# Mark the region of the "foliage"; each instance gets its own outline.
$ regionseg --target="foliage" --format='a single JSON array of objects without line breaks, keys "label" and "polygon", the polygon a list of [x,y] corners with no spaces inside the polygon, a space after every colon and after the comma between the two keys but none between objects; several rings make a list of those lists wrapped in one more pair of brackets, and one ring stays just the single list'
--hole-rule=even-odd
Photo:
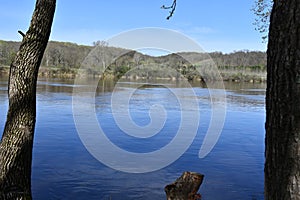
[{"label": "foliage", "polygon": [[[252,80],[249,77],[254,77],[255,73],[260,77],[265,75],[266,55],[264,52],[242,50],[244,51],[236,51],[232,53],[224,54],[221,52],[203,53],[183,52],[175,54],[175,53],[164,56],[156,57],[145,55],[135,51],[112,47],[107,44],[100,41],[94,43],[94,46],[85,46],[72,43],[62,42],[49,42],[42,61],[42,65],[39,73],[44,76],[68,76],[72,77],[76,74],[78,69],[85,64],[86,73],[95,76],[100,76],[105,68],[105,75],[107,75],[118,78],[122,76],[130,77],[159,78],[179,78],[178,73],[189,79],[201,79],[200,74],[196,71],[197,64],[204,60],[212,58],[226,80],[233,80],[233,77],[248,77],[247,80]],[[0,41],[0,66],[8,66],[20,43],[18,42],[12,42]],[[93,51],[96,56],[86,56]],[[188,60],[194,64],[189,63]],[[245,80],[245,78],[238,78]]]},{"label": "foliage", "polygon": [[252,9],[252,10],[257,17],[256,18],[254,23],[252,24],[256,26],[255,30],[259,31],[263,36],[262,37],[263,41],[266,42],[268,37],[268,33],[270,21],[270,17],[273,4],[273,0],[256,0],[253,8]]}]

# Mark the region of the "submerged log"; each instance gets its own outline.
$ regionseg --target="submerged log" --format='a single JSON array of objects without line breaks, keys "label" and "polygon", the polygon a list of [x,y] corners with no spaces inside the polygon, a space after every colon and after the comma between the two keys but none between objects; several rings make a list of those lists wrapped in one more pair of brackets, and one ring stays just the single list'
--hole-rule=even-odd
[{"label": "submerged log", "polygon": [[167,200],[194,200],[201,199],[201,195],[197,193],[203,181],[204,175],[198,173],[192,172],[184,172],[176,181],[171,184],[165,186],[165,191],[167,196]]}]

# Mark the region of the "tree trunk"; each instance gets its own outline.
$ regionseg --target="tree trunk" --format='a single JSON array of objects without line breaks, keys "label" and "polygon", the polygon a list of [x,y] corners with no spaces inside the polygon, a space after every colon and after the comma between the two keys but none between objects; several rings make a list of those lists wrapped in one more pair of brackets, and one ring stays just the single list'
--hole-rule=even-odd
[{"label": "tree trunk", "polygon": [[10,67],[10,73],[8,90],[9,102],[9,108],[7,118],[0,146],[0,199],[31,199],[31,172],[32,154],[33,140],[36,116],[36,86],[38,71],[50,34],[55,8],[56,0],[37,0],[35,9],[29,29],[24,36],[18,52]]},{"label": "tree trunk", "polygon": [[269,41],[267,55],[268,59],[267,69],[268,73],[266,105],[267,116],[266,121],[266,145],[265,182],[265,200],[300,200],[300,4],[299,0],[274,0],[274,4],[271,16],[269,35]]}]

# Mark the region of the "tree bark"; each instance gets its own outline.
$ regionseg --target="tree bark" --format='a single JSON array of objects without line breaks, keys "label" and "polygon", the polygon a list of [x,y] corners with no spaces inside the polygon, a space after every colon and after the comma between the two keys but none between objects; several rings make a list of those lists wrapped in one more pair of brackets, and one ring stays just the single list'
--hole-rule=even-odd
[{"label": "tree bark", "polygon": [[165,191],[167,196],[167,200],[194,200],[201,199],[201,195],[196,193],[197,192],[203,181],[204,175],[198,173],[192,172],[184,172],[181,177],[178,178],[174,183],[170,184],[165,187]]},{"label": "tree bark", "polygon": [[31,174],[32,152],[36,115],[36,86],[38,71],[44,52],[48,42],[55,10],[56,0],[37,0],[29,29],[23,38],[21,45],[13,62],[10,67],[10,73],[8,90],[9,102],[9,108],[6,122],[0,145],[0,199],[31,199]]},{"label": "tree bark", "polygon": [[267,81],[266,112],[266,150],[265,154],[266,158],[265,169],[265,200],[300,200],[300,4],[299,0],[274,0],[274,5],[272,11],[270,24],[268,50],[267,53],[267,70],[268,74]]}]

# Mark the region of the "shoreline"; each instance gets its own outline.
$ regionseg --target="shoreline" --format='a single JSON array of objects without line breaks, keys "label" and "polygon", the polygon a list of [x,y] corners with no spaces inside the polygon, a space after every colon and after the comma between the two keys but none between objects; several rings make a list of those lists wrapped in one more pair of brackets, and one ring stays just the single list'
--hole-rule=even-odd
[{"label": "shoreline", "polygon": [[[109,73],[105,73],[104,76],[100,74],[96,73],[80,73],[83,78],[87,77],[107,79],[115,79],[124,78],[128,80],[179,80],[186,79],[190,81],[194,81],[205,82],[204,78],[196,74],[188,75],[181,75],[176,77],[174,76],[161,77],[155,76],[140,76],[135,74],[131,75],[116,75]],[[267,78],[267,73],[262,71],[258,72],[245,71],[237,70],[220,70],[219,68],[219,72],[223,81],[228,82],[237,82],[262,83],[266,82]],[[56,68],[49,68],[41,67],[39,71],[39,78],[59,78],[74,79],[79,74],[79,70],[75,68],[64,69]],[[0,66],[0,76],[2,77],[9,76],[9,66]]]}]

